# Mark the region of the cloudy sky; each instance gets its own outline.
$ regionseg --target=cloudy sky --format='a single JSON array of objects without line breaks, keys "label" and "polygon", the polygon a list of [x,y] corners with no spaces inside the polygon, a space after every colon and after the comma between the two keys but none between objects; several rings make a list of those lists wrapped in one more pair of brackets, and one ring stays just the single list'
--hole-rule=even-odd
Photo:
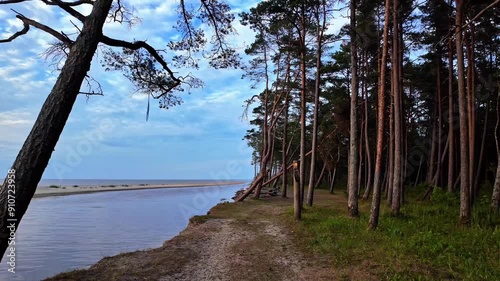
[{"label": "cloudy sky", "polygon": [[[94,58],[90,73],[102,86],[105,96],[79,96],[43,177],[47,179],[219,179],[228,177],[232,179],[249,179],[254,175],[251,163],[251,151],[242,138],[250,126],[247,120],[241,120],[243,102],[258,91],[251,89],[251,82],[241,79],[242,70],[211,69],[202,63],[199,70],[177,70],[185,74],[191,72],[205,83],[204,88],[181,93],[184,104],[167,110],[158,108],[158,101],[152,100],[149,121],[145,120],[148,97],[143,93],[134,93],[134,87],[118,72],[105,72],[100,62],[99,52]],[[20,37],[10,43],[0,44],[0,85],[2,89],[0,96],[0,171],[7,171],[17,155],[58,75],[50,59],[46,59],[42,54],[54,40],[50,35],[31,27],[28,34]],[[111,37],[128,40],[144,40],[162,50],[169,40],[178,36],[178,32],[172,28],[177,20],[177,0],[128,0],[129,4],[135,8],[136,14],[143,21],[131,28],[113,23],[105,24],[104,33]],[[59,9],[47,6],[40,1],[29,1],[25,3],[0,6],[0,38],[6,38],[16,31],[22,29],[22,24],[8,8],[12,8],[57,30],[68,34],[74,31],[75,20]],[[234,47],[243,52],[245,46],[253,41],[253,32],[235,22],[238,33],[231,40]],[[230,3],[235,13],[247,10],[258,2],[231,0]],[[91,8],[83,8],[82,13],[88,12]]]},{"label": "cloudy sky", "polygon": [[[104,96],[79,96],[62,135],[44,174],[44,178],[85,179],[209,179],[229,176],[233,179],[248,179],[252,177],[251,152],[242,138],[249,126],[248,122],[241,119],[243,101],[253,94],[249,82],[240,79],[242,73],[238,70],[213,70],[203,65],[199,70],[178,70],[192,73],[204,81],[205,87],[181,94],[184,104],[167,110],[160,109],[156,100],[152,101],[149,121],[145,120],[147,101],[146,94],[134,93],[134,87],[118,72],[105,72],[100,63],[101,56],[96,54],[90,74],[102,84]],[[30,130],[58,74],[50,60],[46,60],[43,53],[54,40],[51,36],[31,27],[28,34],[18,38],[12,43],[0,44],[0,85],[2,89],[0,96],[0,171],[8,171]],[[142,22],[130,29],[126,26],[111,24],[105,25],[105,34],[116,38],[130,40],[137,39],[143,40],[160,49],[164,49],[168,41],[178,34],[172,27],[177,19],[176,7],[179,1],[151,0],[133,0],[127,2],[134,7]],[[47,6],[40,1],[29,1],[25,3],[0,7],[0,38],[6,38],[16,31],[22,29],[22,24],[8,8],[12,8],[57,30],[67,33],[74,31],[72,23],[76,21],[57,8]],[[239,35],[232,38],[234,46],[241,49],[253,39],[252,33],[235,22]],[[231,1],[235,12],[248,9],[253,1]]]}]

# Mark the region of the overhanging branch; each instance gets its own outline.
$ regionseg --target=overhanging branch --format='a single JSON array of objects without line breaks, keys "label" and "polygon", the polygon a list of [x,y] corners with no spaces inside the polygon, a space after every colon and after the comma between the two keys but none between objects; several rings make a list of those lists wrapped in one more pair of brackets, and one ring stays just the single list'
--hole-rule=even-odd
[{"label": "overhanging branch", "polygon": [[84,22],[85,18],[82,14],[72,8],[72,6],[76,6],[84,4],[93,4],[93,1],[85,0],[81,0],[73,2],[65,2],[58,0],[42,0],[45,4],[50,5],[56,5],[58,6],[69,14],[76,18],[82,22]]},{"label": "overhanging branch", "polygon": [[[167,64],[164,60],[153,47],[144,41],[140,41],[130,42],[111,38],[103,35],[100,41],[105,44],[109,46],[116,47],[121,47],[126,48],[132,50],[137,50],[141,48],[145,49],[149,54],[155,58],[155,59],[163,68],[169,75],[172,80],[174,80],[176,85],[178,85],[183,81],[174,75],[173,71],[169,68]],[[176,87],[170,87],[172,89]]]}]

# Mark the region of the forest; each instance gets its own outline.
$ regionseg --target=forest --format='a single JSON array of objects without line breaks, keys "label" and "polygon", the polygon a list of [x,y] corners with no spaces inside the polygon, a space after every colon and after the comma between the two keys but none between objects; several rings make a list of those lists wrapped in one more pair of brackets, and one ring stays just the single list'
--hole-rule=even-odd
[{"label": "forest", "polygon": [[[412,190],[422,190],[419,200],[430,200],[437,189],[459,196],[459,223],[469,226],[473,207],[488,202],[492,212],[499,212],[500,178],[498,129],[500,120],[499,103],[499,66],[498,62],[500,26],[499,1],[349,1],[263,1],[242,16],[242,23],[250,26],[257,34],[255,40],[244,52],[253,57],[246,69],[245,78],[254,80],[257,88],[262,83],[263,91],[246,101],[248,108],[252,108],[251,122],[254,126],[244,137],[254,150],[255,178],[249,189],[239,197],[240,201],[249,195],[259,199],[262,187],[281,188],[281,196],[287,196],[287,187],[291,182],[291,162],[298,159],[299,171],[300,206],[314,204],[314,189],[323,184],[332,192],[337,189],[345,190],[348,197],[347,209],[352,217],[358,216],[358,200],[371,200],[369,228],[377,228],[382,201],[389,206],[393,215],[399,215],[407,193]],[[348,11],[349,21],[336,35],[329,32],[341,11]]]}]

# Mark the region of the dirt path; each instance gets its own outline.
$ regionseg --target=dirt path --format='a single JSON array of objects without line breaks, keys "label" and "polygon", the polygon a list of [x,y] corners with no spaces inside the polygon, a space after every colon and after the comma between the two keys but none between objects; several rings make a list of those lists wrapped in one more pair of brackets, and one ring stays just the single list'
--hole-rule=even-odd
[{"label": "dirt path", "polygon": [[260,206],[254,210],[233,211],[229,217],[222,211],[217,215],[204,218],[193,223],[178,236],[166,242],[162,248],[123,254],[113,257],[105,258],[87,270],[79,270],[61,274],[46,280],[118,280],[159,280],[163,281],[178,280],[192,281],[201,280],[218,280],[222,281],[237,280],[320,280],[307,278],[305,275],[315,271],[304,264],[304,259],[294,246],[290,235],[285,228],[279,225],[269,214],[275,214],[284,210],[270,206]]}]

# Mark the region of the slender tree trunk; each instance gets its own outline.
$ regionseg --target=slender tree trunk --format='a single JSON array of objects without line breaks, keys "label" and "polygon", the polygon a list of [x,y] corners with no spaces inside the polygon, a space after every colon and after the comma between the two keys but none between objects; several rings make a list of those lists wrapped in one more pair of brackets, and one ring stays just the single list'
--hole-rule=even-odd
[{"label": "slender tree trunk", "polygon": [[351,0],[350,5],[350,34],[351,44],[350,48],[351,52],[351,85],[350,118],[350,139],[349,152],[348,175],[348,208],[349,214],[353,217],[358,217],[358,191],[356,170],[358,166],[358,146],[357,131],[358,127],[357,112],[358,80],[357,82],[357,49],[356,26],[356,0]]},{"label": "slender tree trunk", "polygon": [[302,206],[303,206],[305,186],[305,177],[306,157],[305,153],[306,147],[306,114],[307,116],[306,107],[306,53],[305,37],[306,33],[305,14],[305,8],[302,4],[301,28],[300,49],[301,47],[300,54],[301,80],[301,92],[300,109],[301,113],[300,118],[301,129],[300,146],[300,152],[299,175],[299,182],[300,194],[301,198],[300,201]]},{"label": "slender tree trunk", "polygon": [[455,128],[454,119],[454,113],[453,90],[453,42],[450,37],[448,45],[448,109],[449,121],[448,136],[449,140],[448,163],[448,169],[447,192],[453,192],[454,172],[454,138],[454,126]]},{"label": "slender tree trunk", "polygon": [[320,173],[320,175],[317,180],[314,186],[314,188],[317,188],[320,184],[323,179],[326,169],[327,165],[325,161],[323,164],[323,167]]},{"label": "slender tree trunk", "polygon": [[[22,218],[25,213],[62,132],[76,99],[83,81],[90,68],[91,62],[102,34],[102,28],[111,6],[112,0],[99,0],[94,3],[92,11],[86,18],[80,33],[70,50],[69,54],[58,78],[46,100],[29,135],[23,145],[11,168],[9,175],[4,182],[3,186],[0,190],[0,249],[2,257],[8,246],[10,234],[16,230]],[[15,190],[15,214],[8,211],[8,195],[14,195],[9,190]],[[15,176],[15,183],[9,182]]]},{"label": "slender tree trunk", "polygon": [[316,164],[317,139],[318,125],[319,100],[320,92],[320,77],[322,49],[323,39],[323,33],[326,26],[326,5],[325,1],[322,1],[323,13],[322,25],[320,18],[320,8],[318,4],[316,13],[317,31],[317,45],[316,64],[314,104],[313,121],[312,144],[311,162],[310,169],[310,174],[308,190],[307,204],[311,207],[313,203],[314,189],[314,180]]},{"label": "slender tree trunk", "polygon": [[438,103],[437,104],[438,108],[437,131],[437,151],[438,149],[437,158],[438,160],[436,164],[436,170],[437,178],[433,181],[433,185],[441,186],[441,168],[442,166],[440,161],[442,153],[442,134],[443,136],[442,129],[442,105],[441,82],[441,51],[438,52],[437,65],[437,99]]},{"label": "slender tree trunk", "polygon": [[394,95],[395,91],[393,82],[394,77],[392,77],[391,82],[391,92],[390,99],[391,101],[389,107],[389,153],[388,166],[389,164],[388,176],[386,184],[386,195],[388,207],[392,205],[393,184],[394,172],[394,146],[395,142],[394,125]]},{"label": "slender tree trunk", "polygon": [[395,136],[394,153],[394,164],[393,187],[392,205],[391,208],[393,214],[398,215],[400,211],[401,189],[402,189],[401,178],[401,159],[402,155],[401,144],[402,128],[401,105],[400,77],[399,46],[399,18],[398,14],[399,4],[399,0],[394,0],[393,11],[393,21],[394,25],[393,42],[393,58],[392,62],[393,72],[393,80],[395,92],[394,93],[394,132]]},{"label": "slender tree trunk", "polygon": [[[372,171],[371,166],[371,154],[368,135],[368,119],[367,117],[365,121],[366,121],[364,129],[365,139],[365,147],[367,159],[366,163],[367,165],[367,174],[366,172],[367,181],[365,191],[363,197],[366,201],[369,197],[371,190],[371,175]],[[368,116],[368,102],[367,91],[364,91],[365,95],[364,100],[364,108],[365,116]]]},{"label": "slender tree trunk", "polygon": [[468,139],[468,122],[467,109],[466,92],[464,78],[464,58],[462,36],[463,13],[464,1],[462,0],[455,0],[457,8],[456,15],[456,43],[458,78],[458,94],[459,108],[460,130],[460,192],[460,222],[463,224],[469,224],[471,212],[470,199],[469,154],[468,147],[469,144]]},{"label": "slender tree trunk", "polygon": [[[434,169],[436,161],[436,143],[437,143],[436,139],[437,135],[436,123],[436,104],[434,107],[434,114],[432,118],[432,129],[431,146],[431,150],[430,155],[428,159],[428,166],[426,182],[430,185],[432,186],[433,184],[432,180],[435,173],[435,169]],[[435,102],[437,105],[437,99],[436,97]]]},{"label": "slender tree trunk", "polygon": [[487,103],[485,107],[485,115],[482,135],[479,156],[478,165],[475,176],[473,190],[473,194],[475,198],[478,195],[479,191],[479,181],[482,169],[483,169],[483,162],[485,143],[488,124],[489,110],[489,104]]},{"label": "slender tree trunk", "polygon": [[500,211],[500,144],[498,135],[498,131],[500,124],[500,81],[498,84],[498,91],[496,107],[496,115],[497,119],[495,127],[495,133],[494,131],[497,154],[497,167],[494,185],[494,188],[492,194],[491,210],[496,212]]},{"label": "slender tree trunk", "polygon": [[283,171],[282,178],[282,185],[281,196],[284,198],[288,197],[287,196],[287,156],[288,152],[287,145],[287,137],[288,131],[287,133],[288,119],[288,111],[289,101],[288,94],[285,98],[285,102],[283,130],[282,151],[282,167]]},{"label": "slender tree trunk", "polygon": [[385,104],[385,85],[387,58],[388,38],[389,20],[390,0],[385,0],[385,14],[384,19],[383,42],[381,64],[381,69],[379,78],[378,93],[377,129],[377,136],[375,166],[374,181],[373,192],[369,224],[369,229],[375,229],[378,225],[381,196],[382,159],[383,146],[384,126]]},{"label": "slender tree trunk", "polygon": [[[468,119],[469,139],[469,174],[470,192],[470,196],[471,206],[475,199],[474,196],[474,186],[473,186],[475,175],[474,173],[475,169],[475,152],[476,148],[475,141],[475,104],[474,81],[474,50],[473,39],[472,29],[466,37],[465,40],[467,59],[467,94]],[[473,29],[473,23],[470,28]]]},{"label": "slender tree trunk", "polygon": [[334,168],[330,185],[330,193],[333,193],[334,187],[335,182],[336,178],[338,164],[340,160],[340,147],[339,145],[337,153],[337,157]]}]

